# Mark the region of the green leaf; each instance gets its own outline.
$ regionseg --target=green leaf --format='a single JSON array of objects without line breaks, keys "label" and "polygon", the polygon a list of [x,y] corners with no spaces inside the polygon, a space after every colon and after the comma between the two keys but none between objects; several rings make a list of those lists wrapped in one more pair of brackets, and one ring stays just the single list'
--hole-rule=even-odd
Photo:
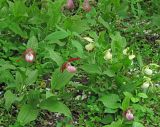
[{"label": "green leaf", "polygon": [[9,26],[8,26],[10,30],[12,30],[14,33],[19,35],[24,38],[27,38],[27,34],[24,30],[23,32],[22,30],[18,24],[13,22],[12,23],[11,22]]},{"label": "green leaf", "polygon": [[28,48],[32,48],[35,52],[38,48],[38,41],[36,37],[34,36],[33,36],[28,40],[27,47]]},{"label": "green leaf", "polygon": [[146,127],[141,124],[142,123],[136,122],[134,122],[133,125],[133,127]]},{"label": "green leaf", "polygon": [[101,18],[103,17],[98,17],[98,22],[102,24],[105,28],[107,28],[108,31],[112,30],[111,29],[108,23],[104,21],[105,20]]},{"label": "green leaf", "polygon": [[24,125],[29,123],[37,118],[38,114],[38,109],[36,108],[32,105],[26,104],[27,105],[23,105],[21,108],[17,118],[17,121],[21,123],[21,125],[23,125],[24,127]]},{"label": "green leaf", "polygon": [[146,98],[148,98],[148,96],[144,93],[138,93],[138,96],[145,99]]},{"label": "green leaf", "polygon": [[24,77],[22,73],[18,71],[17,70],[16,75],[15,82],[18,89],[20,90],[24,84]]},{"label": "green leaf", "polygon": [[27,7],[25,5],[24,1],[23,1],[18,0],[14,2],[13,6],[12,10],[13,9],[12,11],[15,17],[27,17],[28,16],[27,11]]},{"label": "green leaf", "polygon": [[139,98],[133,97],[132,96],[131,100],[134,104],[135,103],[139,102]]},{"label": "green leaf", "polygon": [[119,120],[117,121],[112,122],[110,125],[102,126],[105,127],[122,127],[122,120]]},{"label": "green leaf", "polygon": [[116,32],[112,34],[110,34],[111,40],[112,38],[111,46],[112,52],[117,55],[117,54],[121,55],[123,51],[123,50],[126,46],[126,39],[120,35],[120,32]]},{"label": "green leaf", "polygon": [[159,23],[160,19],[160,15],[155,15],[153,16],[152,17],[152,23],[158,27],[160,27],[160,21]]},{"label": "green leaf", "polygon": [[79,34],[83,33],[85,31],[90,29],[89,26],[85,20],[82,20],[79,16],[75,16],[70,18],[69,18],[65,20],[64,25],[64,27],[72,32],[75,32]]},{"label": "green leaf", "polygon": [[63,39],[69,36],[69,34],[67,32],[63,31],[57,31],[55,32],[54,32],[48,35],[45,39],[45,40],[52,41],[56,41],[62,39]]},{"label": "green leaf", "polygon": [[124,92],[125,98],[123,99],[122,106],[122,110],[125,111],[127,111],[125,110],[129,107],[131,98],[132,98],[132,94],[128,92]]},{"label": "green leaf", "polygon": [[82,69],[88,73],[93,74],[102,74],[101,68],[97,65],[95,64],[86,64],[80,67],[82,68]]},{"label": "green leaf", "polygon": [[69,109],[66,105],[59,101],[55,100],[55,98],[54,97],[50,97],[48,98],[42,102],[41,101],[40,108],[43,109],[47,110],[51,112],[56,112],[64,114],[66,116],[71,117],[71,113]]},{"label": "green leaf", "polygon": [[141,57],[140,52],[137,56],[137,60],[139,64],[140,68],[142,68],[144,66],[142,56]]},{"label": "green leaf", "polygon": [[109,114],[113,113],[116,113],[117,111],[117,109],[113,109],[109,108],[106,107],[104,112],[107,113],[111,113]]},{"label": "green leaf", "polygon": [[64,87],[71,79],[74,75],[74,73],[70,73],[66,71],[62,72],[61,72],[59,68],[55,70],[52,76],[51,83],[51,87],[54,89],[58,89],[58,90]]},{"label": "green leaf", "polygon": [[51,49],[47,49],[49,52],[49,58],[51,58],[55,63],[56,61],[57,65],[61,66],[64,62],[62,57],[61,54]]},{"label": "green leaf", "polygon": [[103,103],[105,107],[113,109],[116,109],[120,107],[120,103],[118,103],[120,100],[119,96],[115,94],[108,94],[103,96],[99,99],[102,103]]},{"label": "green leaf", "polygon": [[125,110],[129,107],[130,101],[130,97],[125,97],[122,103],[122,107],[123,111],[127,111]]},{"label": "green leaf", "polygon": [[13,65],[8,63],[4,63],[6,64],[0,65],[1,67],[0,66],[0,71],[9,70],[15,70],[17,68]]},{"label": "green leaf", "polygon": [[38,75],[38,70],[27,70],[26,75],[27,77],[25,83],[26,85],[30,85],[34,83],[37,79]]},{"label": "green leaf", "polygon": [[9,109],[12,104],[16,99],[17,97],[9,90],[7,91],[6,91],[4,95],[5,100],[5,104],[7,111]]},{"label": "green leaf", "polygon": [[103,74],[109,76],[110,77],[114,77],[115,75],[115,73],[110,69],[108,69],[104,71]]},{"label": "green leaf", "polygon": [[47,25],[50,29],[54,27],[55,27],[55,25],[59,22],[61,18],[62,13],[61,9],[62,11],[62,5],[63,7],[64,0],[57,0],[59,1],[49,2],[47,7],[48,11],[47,15],[49,15],[49,19],[47,21]]},{"label": "green leaf", "polygon": [[77,56],[79,57],[83,57],[83,47],[81,43],[75,40],[70,41],[72,42],[72,46],[76,48],[77,50]]}]

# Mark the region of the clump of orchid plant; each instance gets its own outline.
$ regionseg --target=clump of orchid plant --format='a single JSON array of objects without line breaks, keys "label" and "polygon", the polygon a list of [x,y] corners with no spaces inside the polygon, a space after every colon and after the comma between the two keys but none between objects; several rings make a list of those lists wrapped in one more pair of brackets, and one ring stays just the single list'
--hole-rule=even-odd
[{"label": "clump of orchid plant", "polygon": [[68,61],[63,64],[61,68],[61,72],[64,72],[62,71],[66,70],[71,73],[75,73],[77,70],[77,68],[75,66],[71,65],[71,62],[78,60],[80,60],[80,58],[70,58]]}]

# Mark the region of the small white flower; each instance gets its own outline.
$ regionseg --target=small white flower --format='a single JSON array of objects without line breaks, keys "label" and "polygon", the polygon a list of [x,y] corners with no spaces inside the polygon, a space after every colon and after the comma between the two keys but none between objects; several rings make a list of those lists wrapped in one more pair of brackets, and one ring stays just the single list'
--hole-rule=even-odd
[{"label": "small white flower", "polygon": [[150,83],[148,82],[144,82],[141,87],[143,89],[147,89],[150,85]]},{"label": "small white flower", "polygon": [[95,45],[92,43],[90,43],[86,45],[85,48],[87,51],[92,51],[94,49]]},{"label": "small white flower", "polygon": [[82,100],[86,99],[87,97],[87,95],[85,94],[82,95]]},{"label": "small white flower", "polygon": [[80,100],[81,96],[79,95],[77,96],[76,96],[75,100]]},{"label": "small white flower", "polygon": [[153,84],[157,87],[160,87],[160,84],[156,83],[158,84]]},{"label": "small white flower", "polygon": [[111,54],[110,49],[106,51],[104,58],[106,60],[111,60],[112,58],[112,52]]},{"label": "small white flower", "polygon": [[152,75],[153,71],[151,69],[147,68],[145,68],[144,71],[145,74],[148,75]]},{"label": "small white flower", "polygon": [[134,54],[130,55],[129,54],[129,59],[132,60],[136,57],[135,56]]},{"label": "small white flower", "polygon": [[128,55],[128,53],[127,53],[129,49],[129,47],[128,47],[124,49],[123,52],[124,55]]},{"label": "small white flower", "polygon": [[88,37],[84,37],[82,38],[91,43],[93,43],[94,42],[92,38]]}]

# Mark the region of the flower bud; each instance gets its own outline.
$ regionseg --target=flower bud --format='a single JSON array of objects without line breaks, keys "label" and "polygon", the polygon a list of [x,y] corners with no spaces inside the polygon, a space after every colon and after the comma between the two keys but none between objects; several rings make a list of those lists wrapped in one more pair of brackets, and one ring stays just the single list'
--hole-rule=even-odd
[{"label": "flower bud", "polygon": [[127,110],[125,115],[126,119],[130,121],[134,119],[134,116],[131,110],[129,109]]},{"label": "flower bud", "polygon": [[75,5],[74,7],[74,3],[73,0],[67,0],[66,8],[70,10],[74,9]]},{"label": "flower bud", "polygon": [[68,65],[66,68],[67,71],[71,73],[77,72],[75,71],[78,69],[75,69],[77,68],[71,65]]},{"label": "flower bud", "polygon": [[104,59],[107,60],[111,60],[112,58],[112,54],[109,49],[105,54]]},{"label": "flower bud", "polygon": [[135,58],[135,55],[133,54],[131,55],[129,55],[129,59],[131,60]]},{"label": "flower bud", "polygon": [[147,68],[145,68],[144,71],[145,74],[148,75],[152,75],[153,71],[151,69]]},{"label": "flower bud", "polygon": [[143,89],[147,89],[150,85],[150,83],[148,82],[144,82],[141,87]]},{"label": "flower bud", "polygon": [[91,9],[91,7],[88,0],[84,0],[83,5],[83,10],[87,12],[89,12]]},{"label": "flower bud", "polygon": [[94,48],[95,47],[93,43],[90,43],[86,45],[85,48],[87,51],[92,51]]}]

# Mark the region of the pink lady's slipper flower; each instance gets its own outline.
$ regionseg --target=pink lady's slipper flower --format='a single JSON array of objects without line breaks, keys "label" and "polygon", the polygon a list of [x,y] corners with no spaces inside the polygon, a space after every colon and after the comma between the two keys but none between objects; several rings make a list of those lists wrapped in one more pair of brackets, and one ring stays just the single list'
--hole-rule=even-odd
[{"label": "pink lady's slipper flower", "polygon": [[74,3],[73,0],[67,0],[66,7],[66,8],[70,10],[74,9],[75,5],[74,7]]},{"label": "pink lady's slipper flower", "polygon": [[131,109],[128,109],[124,114],[126,119],[130,121],[134,119],[134,116]]},{"label": "pink lady's slipper flower", "polygon": [[28,48],[23,54],[25,61],[31,63],[35,60],[35,52],[32,50],[34,49]]},{"label": "pink lady's slipper flower", "polygon": [[77,68],[76,70],[76,67],[72,66],[71,63],[72,62],[78,60],[80,60],[80,58],[70,58],[68,61],[63,64],[61,68],[61,72],[62,72],[66,69],[68,72],[72,73],[76,72]]},{"label": "pink lady's slipper flower", "polygon": [[66,70],[71,73],[77,72],[75,71],[77,70],[76,67],[72,66],[69,62],[67,66],[66,65]]},{"label": "pink lady's slipper flower", "polygon": [[91,9],[91,7],[88,0],[84,0],[83,4],[82,7],[83,5],[83,10],[87,12],[89,12]]}]

